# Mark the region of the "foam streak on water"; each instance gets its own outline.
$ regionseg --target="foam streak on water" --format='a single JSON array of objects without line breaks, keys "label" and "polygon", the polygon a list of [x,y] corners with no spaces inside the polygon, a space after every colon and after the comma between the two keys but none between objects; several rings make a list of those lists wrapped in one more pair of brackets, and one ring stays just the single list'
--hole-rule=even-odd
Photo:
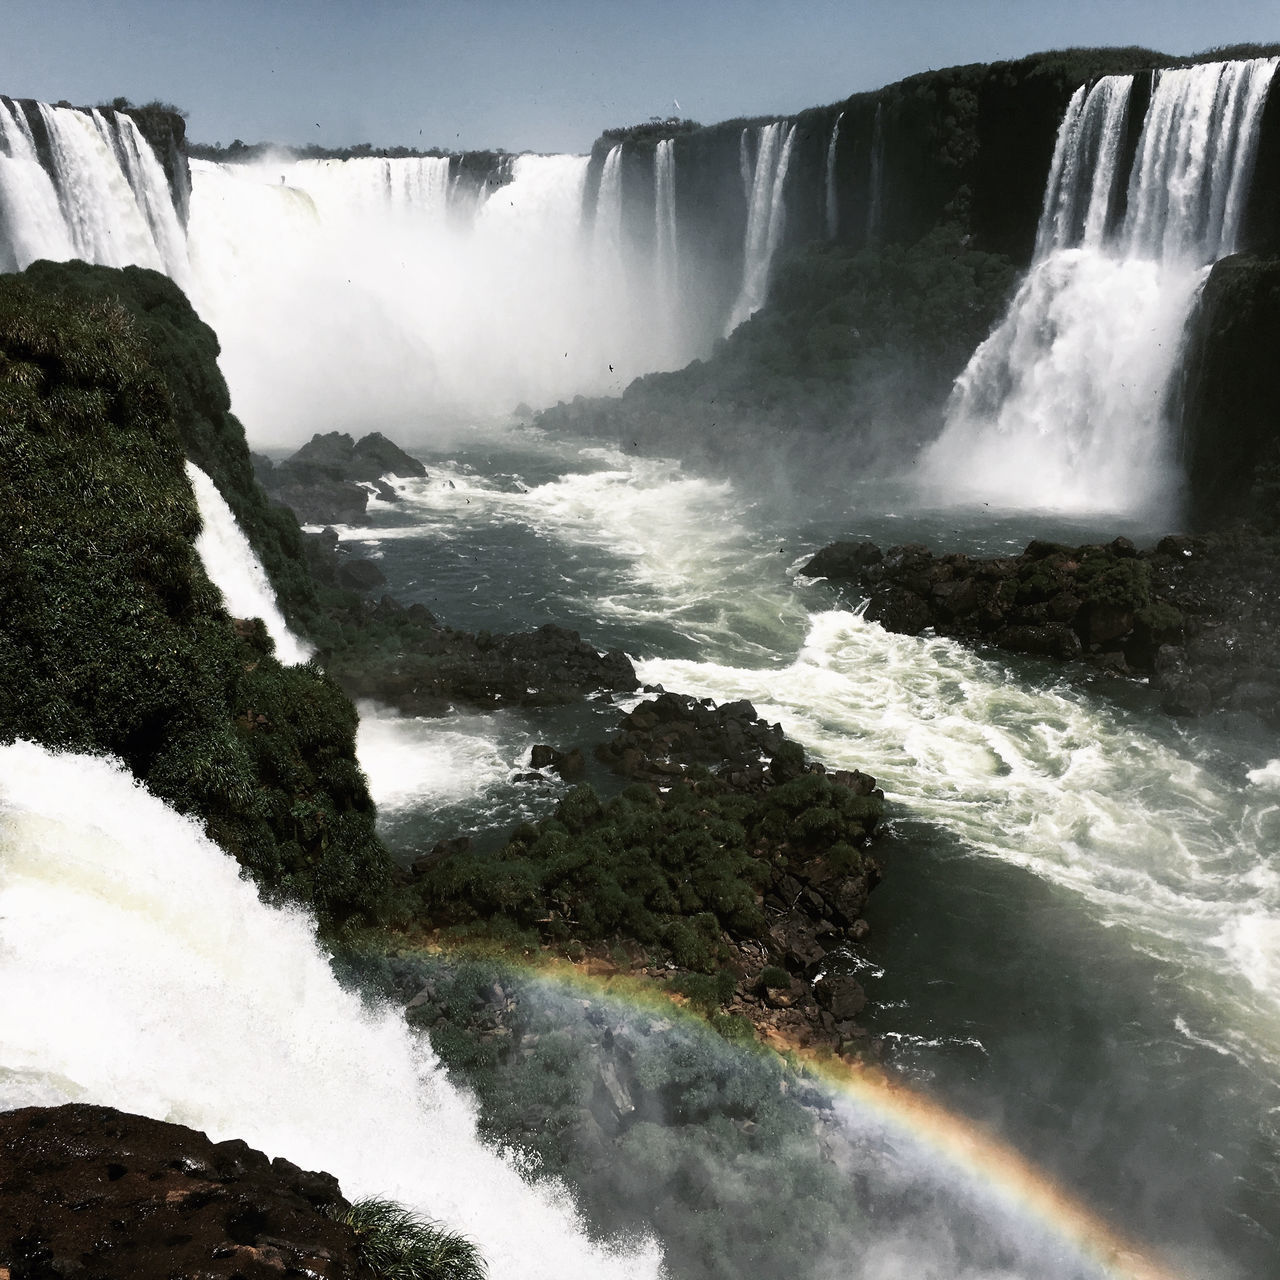
[{"label": "foam streak on water", "polygon": [[337,985],[304,914],[265,907],[231,861],[186,820],[136,786],[123,769],[107,761],[60,755],[23,743],[0,748],[0,1108],[86,1100],[200,1128],[216,1141],[240,1137],[270,1154],[337,1174],[347,1195],[389,1194],[471,1236],[481,1246],[494,1280],[601,1280],[658,1275],[653,1251],[617,1256],[586,1242],[569,1201],[554,1189],[530,1187],[516,1168],[477,1141],[473,1108],[446,1080],[426,1040],[412,1035],[395,1012],[368,1008]]}]

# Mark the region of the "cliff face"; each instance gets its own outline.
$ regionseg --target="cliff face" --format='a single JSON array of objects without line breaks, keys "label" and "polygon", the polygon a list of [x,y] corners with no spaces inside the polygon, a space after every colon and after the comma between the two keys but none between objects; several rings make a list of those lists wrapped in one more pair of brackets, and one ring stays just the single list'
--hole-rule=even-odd
[{"label": "cliff face", "polygon": [[[923,73],[886,87],[798,113],[788,174],[783,249],[828,239],[834,211],[834,239],[851,250],[879,244],[912,244],[945,224],[969,247],[1005,256],[1021,267],[1029,262],[1058,126],[1074,89],[1105,74],[1127,74],[1185,62],[1148,49],[1066,50],[991,64],[976,64]],[[692,127],[686,122],[661,122],[604,134],[594,146],[586,199],[591,206],[607,150],[621,141],[625,206],[632,210],[653,210],[653,149],[662,137],[674,138],[676,200],[681,243],[708,272],[710,290],[719,308],[726,310],[737,284],[748,210],[739,157],[742,133],[769,122],[760,117]],[[652,235],[651,218],[635,212],[633,235]],[[1136,124],[1128,146],[1137,146]]]},{"label": "cliff face", "polygon": [[[200,377],[199,361],[178,371],[179,349],[146,342],[146,330],[119,301],[146,289],[171,303],[177,288],[153,272],[45,265],[30,275],[0,278],[0,507],[6,514],[6,555],[0,578],[0,741],[27,738],[55,747],[117,755],[158,796],[202,820],[213,838],[240,861],[269,894],[302,900],[330,920],[374,910],[389,879],[390,863],[374,832],[373,807],[354,754],[355,709],[335,685],[315,667],[282,667],[260,625],[232,624],[193,547],[201,522],[184,469],[184,447],[169,386]],[[183,333],[181,309],[168,314],[175,345]]]},{"label": "cliff face", "polygon": [[1186,370],[1182,447],[1193,521],[1202,527],[1243,518],[1270,532],[1280,532],[1280,369],[1275,354],[1280,351],[1280,258],[1243,254],[1221,260],[1212,270],[1191,325]]}]

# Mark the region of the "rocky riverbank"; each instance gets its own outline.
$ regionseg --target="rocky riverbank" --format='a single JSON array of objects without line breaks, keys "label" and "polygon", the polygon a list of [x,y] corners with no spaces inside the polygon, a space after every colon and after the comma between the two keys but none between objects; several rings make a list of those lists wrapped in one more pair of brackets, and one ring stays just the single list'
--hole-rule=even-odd
[{"label": "rocky riverbank", "polygon": [[868,600],[866,617],[897,633],[917,634],[928,629],[972,643],[1072,662],[1150,683],[1168,714],[1196,717],[1219,711],[1248,714],[1272,726],[1280,722],[1280,539],[1243,528],[1197,536],[1170,536],[1143,550],[1124,539],[1075,547],[1035,540],[1018,556],[981,559],[961,553],[936,553],[917,543],[882,549],[872,543],[831,543],[804,565],[803,573],[849,586]]}]

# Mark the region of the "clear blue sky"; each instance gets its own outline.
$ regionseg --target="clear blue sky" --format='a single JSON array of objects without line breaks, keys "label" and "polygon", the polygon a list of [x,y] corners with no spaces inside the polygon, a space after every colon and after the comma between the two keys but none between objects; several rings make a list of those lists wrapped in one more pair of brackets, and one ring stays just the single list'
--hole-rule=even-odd
[{"label": "clear blue sky", "polygon": [[1239,41],[1280,41],[1280,4],[1272,0],[819,0],[795,4],[782,0],[424,0],[4,0],[0,8],[0,93],[82,103],[125,97],[170,100],[189,110],[189,135],[200,141],[262,140],[333,145],[365,140],[389,145],[584,151],[603,128],[674,112],[708,123],[733,116],[791,112],[876,87],[926,68],[1011,57],[1064,45],[1140,44],[1179,54]]}]

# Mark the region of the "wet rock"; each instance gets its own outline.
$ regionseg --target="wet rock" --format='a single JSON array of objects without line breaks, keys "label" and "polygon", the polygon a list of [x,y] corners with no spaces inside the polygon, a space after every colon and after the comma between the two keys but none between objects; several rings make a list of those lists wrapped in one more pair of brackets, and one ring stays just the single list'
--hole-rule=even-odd
[{"label": "wet rock", "polygon": [[1169,535],[1145,551],[1126,538],[1075,547],[1034,539],[1019,556],[981,560],[961,555],[934,555],[918,544],[890,548],[879,560],[861,544],[834,544],[814,558],[832,580],[855,584],[869,599],[866,616],[889,630],[913,635],[931,627],[940,634],[1060,661],[1082,661],[1114,676],[1148,679],[1161,694],[1161,706],[1174,715],[1201,715],[1217,709],[1241,710],[1280,724],[1280,708],[1257,675],[1280,668],[1280,631],[1273,622],[1280,613],[1280,538],[1240,527],[1203,536]]},{"label": "wet rock", "polygon": [[373,560],[351,557],[344,557],[338,561],[334,577],[337,585],[364,594],[371,592],[386,585],[387,579],[380,567]]},{"label": "wet rock", "polygon": [[258,454],[254,458],[255,474],[273,501],[291,508],[303,524],[360,524],[368,521],[367,508],[371,486],[385,501],[399,501],[399,495],[383,480],[383,476],[420,477],[426,476],[425,466],[376,431],[355,442],[349,434],[334,432],[316,435],[289,458],[275,464]]}]

